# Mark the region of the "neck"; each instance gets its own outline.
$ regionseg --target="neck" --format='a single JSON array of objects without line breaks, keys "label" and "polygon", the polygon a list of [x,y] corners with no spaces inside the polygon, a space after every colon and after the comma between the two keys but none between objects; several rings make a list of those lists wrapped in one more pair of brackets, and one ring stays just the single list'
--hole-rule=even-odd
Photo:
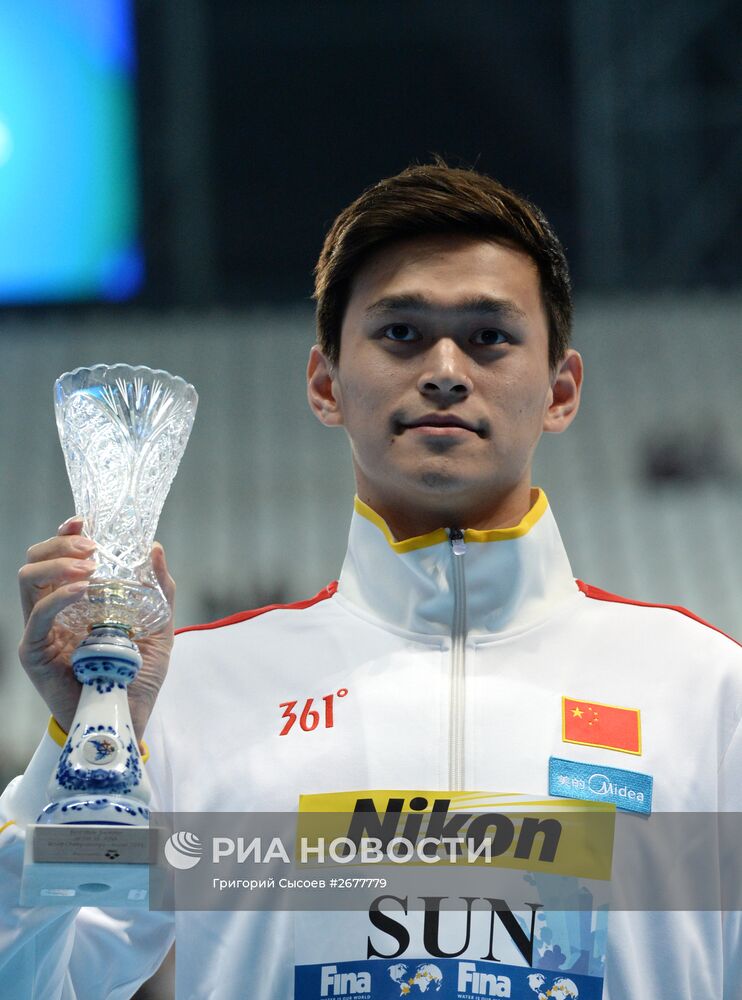
[{"label": "neck", "polygon": [[525,481],[495,497],[491,493],[485,501],[475,502],[469,501],[455,502],[446,497],[436,496],[418,506],[411,504],[409,496],[399,500],[384,497],[375,490],[358,483],[357,488],[358,497],[384,520],[397,541],[402,541],[428,533],[442,527],[453,527],[483,530],[511,527],[519,524],[534,503],[529,480]]}]

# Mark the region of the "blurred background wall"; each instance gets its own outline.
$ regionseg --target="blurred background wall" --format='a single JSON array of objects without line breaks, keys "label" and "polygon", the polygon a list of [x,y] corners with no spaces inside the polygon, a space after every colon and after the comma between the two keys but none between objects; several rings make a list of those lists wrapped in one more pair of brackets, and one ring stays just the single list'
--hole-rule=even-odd
[{"label": "blurred background wall", "polygon": [[[584,353],[587,375],[583,410],[568,434],[543,441],[535,475],[556,510],[577,577],[637,599],[684,605],[739,636],[742,587],[742,401],[742,197],[738,178],[742,154],[742,7],[730,0],[462,0],[451,2],[336,0],[140,0],[14,0],[0,9],[0,506],[0,705],[0,779],[22,770],[46,722],[45,709],[15,661],[21,626],[14,576],[28,545],[52,534],[72,509],[53,417],[50,389],[57,374],[83,364],[122,361],[166,368],[194,382],[201,396],[194,431],[158,531],[178,582],[177,624],[209,620],[252,606],[310,596],[339,572],[351,508],[352,476],[343,433],[322,430],[307,410],[303,385],[306,356],[313,339],[312,268],[333,217],[366,186],[434,153],[494,175],[541,205],[565,243],[576,291],[575,345]],[[167,970],[141,996],[170,996]]]}]

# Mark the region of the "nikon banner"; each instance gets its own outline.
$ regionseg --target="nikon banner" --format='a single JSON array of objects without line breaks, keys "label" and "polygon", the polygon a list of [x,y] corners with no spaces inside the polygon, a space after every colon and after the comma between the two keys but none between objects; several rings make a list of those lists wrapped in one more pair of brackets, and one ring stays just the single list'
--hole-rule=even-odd
[{"label": "nikon banner", "polygon": [[370,843],[380,854],[379,871],[388,872],[389,886],[375,895],[364,913],[298,913],[295,919],[295,995],[304,998],[347,997],[392,998],[431,994],[447,998],[504,997],[601,998],[605,958],[615,807],[599,803],[594,810],[577,809],[571,800],[538,800],[519,795],[381,791],[301,797],[298,847],[316,848],[328,834],[355,859]]},{"label": "nikon banner", "polygon": [[440,997],[600,997],[606,946],[615,810],[611,804],[523,796],[417,790],[375,790],[302,796],[297,814],[154,814],[151,825],[159,830],[157,867],[165,883],[165,894],[151,904],[164,909],[294,910],[293,920],[296,995],[302,998],[351,997],[357,1000],[434,994]]}]

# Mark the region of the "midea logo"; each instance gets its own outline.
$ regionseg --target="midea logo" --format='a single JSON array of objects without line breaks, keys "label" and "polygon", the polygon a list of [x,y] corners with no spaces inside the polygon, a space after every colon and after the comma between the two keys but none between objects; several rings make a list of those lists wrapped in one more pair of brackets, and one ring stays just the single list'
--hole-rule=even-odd
[{"label": "midea logo", "polygon": [[186,870],[194,867],[200,860],[203,853],[203,847],[198,837],[190,832],[184,831],[174,833],[167,841],[164,848],[164,852],[166,859],[171,866],[179,870]]},{"label": "midea logo", "polygon": [[598,772],[591,775],[588,782],[589,789],[596,795],[607,795],[611,790],[611,783],[606,775]]}]

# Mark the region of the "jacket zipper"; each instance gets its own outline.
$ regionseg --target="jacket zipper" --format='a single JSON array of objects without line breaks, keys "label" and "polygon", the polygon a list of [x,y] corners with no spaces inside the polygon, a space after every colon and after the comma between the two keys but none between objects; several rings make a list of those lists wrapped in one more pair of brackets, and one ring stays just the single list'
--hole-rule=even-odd
[{"label": "jacket zipper", "polygon": [[454,603],[452,626],[449,735],[449,790],[455,791],[464,789],[465,669],[465,651],[467,619],[464,557],[466,550],[463,531],[458,528],[450,528],[449,535],[452,557]]}]

